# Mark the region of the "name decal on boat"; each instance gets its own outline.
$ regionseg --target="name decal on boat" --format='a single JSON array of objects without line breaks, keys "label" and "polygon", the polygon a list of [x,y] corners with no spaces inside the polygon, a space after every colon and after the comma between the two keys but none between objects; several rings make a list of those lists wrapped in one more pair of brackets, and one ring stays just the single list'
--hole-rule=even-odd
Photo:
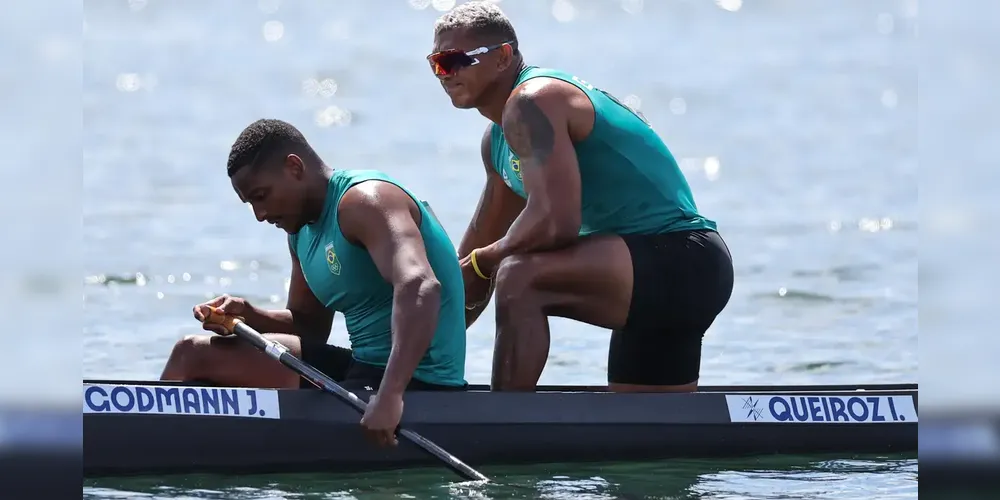
[{"label": "name decal on boat", "polygon": [[725,395],[731,422],[786,423],[901,423],[918,422],[918,416],[911,396],[896,396],[798,395],[793,396],[745,394],[741,395]]},{"label": "name decal on boat", "polygon": [[148,414],[217,416],[276,419],[281,418],[277,391],[273,390],[190,386],[154,386],[132,385],[84,384],[83,391],[83,413]]}]

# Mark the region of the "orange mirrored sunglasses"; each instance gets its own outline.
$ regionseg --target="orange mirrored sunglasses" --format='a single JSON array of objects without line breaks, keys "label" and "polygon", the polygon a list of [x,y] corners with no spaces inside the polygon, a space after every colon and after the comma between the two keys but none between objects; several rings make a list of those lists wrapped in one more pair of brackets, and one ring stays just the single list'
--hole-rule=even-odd
[{"label": "orange mirrored sunglasses", "polygon": [[463,51],[456,49],[442,51],[430,54],[427,58],[435,75],[440,76],[445,76],[453,74],[462,68],[475,65],[480,62],[476,56],[484,54],[488,52],[509,44],[511,42],[505,42],[497,45],[480,47],[476,49],[468,51]]}]

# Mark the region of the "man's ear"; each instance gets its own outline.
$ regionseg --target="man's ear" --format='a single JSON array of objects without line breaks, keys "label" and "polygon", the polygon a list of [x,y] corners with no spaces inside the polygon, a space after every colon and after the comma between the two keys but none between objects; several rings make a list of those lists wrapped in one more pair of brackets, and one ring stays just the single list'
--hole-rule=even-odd
[{"label": "man's ear", "polygon": [[288,154],[284,161],[284,168],[291,177],[297,180],[301,180],[304,176],[304,172],[305,168],[301,158],[294,154]]},{"label": "man's ear", "polygon": [[501,54],[497,62],[497,67],[499,71],[504,71],[510,67],[514,62],[515,57],[513,48],[510,43],[505,43],[500,49]]}]

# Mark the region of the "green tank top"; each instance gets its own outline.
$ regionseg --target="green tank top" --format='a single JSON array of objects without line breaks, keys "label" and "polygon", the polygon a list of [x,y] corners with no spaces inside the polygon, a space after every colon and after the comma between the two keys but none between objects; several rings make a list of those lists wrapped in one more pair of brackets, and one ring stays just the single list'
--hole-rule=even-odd
[{"label": "green tank top", "polygon": [[[646,121],[611,95],[575,76],[561,71],[528,66],[519,75],[514,87],[532,78],[546,77],[565,81],[582,90],[589,98],[595,110],[593,130],[585,140],[574,144],[582,183],[582,224],[579,235],[599,233],[622,234],[656,234],[695,229],[716,230],[716,223],[699,214],[690,188],[672,153]],[[508,146],[501,126],[493,123],[491,133],[491,157],[493,165],[508,186],[522,198],[526,198],[518,159]]]},{"label": "green tank top", "polygon": [[421,215],[420,230],[431,266],[441,285],[442,294],[437,327],[429,348],[412,377],[422,382],[450,386],[464,386],[466,343],[464,285],[456,251],[447,233],[425,203],[418,200],[404,187],[383,173],[369,170],[335,170],[331,178],[323,212],[317,221],[304,227],[296,234],[290,236],[290,244],[300,262],[305,279],[314,295],[326,306],[344,315],[354,359],[383,368],[387,365],[392,345],[391,330],[393,287],[381,275],[366,249],[348,241],[339,227],[338,208],[342,197],[349,188],[364,181],[375,180],[392,183],[407,192],[419,206]]}]

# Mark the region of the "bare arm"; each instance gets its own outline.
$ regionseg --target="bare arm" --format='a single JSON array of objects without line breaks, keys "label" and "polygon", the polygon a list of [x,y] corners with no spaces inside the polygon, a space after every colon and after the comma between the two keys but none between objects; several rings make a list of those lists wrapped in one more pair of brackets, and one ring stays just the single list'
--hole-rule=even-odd
[{"label": "bare arm", "polygon": [[250,326],[261,331],[271,333],[286,333],[296,335],[307,339],[325,342],[328,338],[332,327],[334,312],[325,306],[317,299],[308,286],[302,273],[300,263],[290,245],[292,269],[286,308],[281,310],[269,310],[261,309],[249,304],[250,310],[245,313],[245,319]]},{"label": "bare arm", "polygon": [[[466,257],[474,249],[488,246],[502,238],[525,206],[525,201],[504,184],[502,179],[493,166],[491,158],[490,127],[487,127],[481,142],[481,154],[486,173],[486,180],[478,206],[459,246],[458,252],[460,258]],[[480,315],[489,303],[489,299],[472,309],[466,309],[466,327],[471,326]]]},{"label": "bare arm", "polygon": [[508,145],[519,157],[523,182],[527,197],[527,204],[503,238],[481,251],[478,255],[488,255],[488,262],[494,266],[510,255],[553,249],[567,245],[577,238],[581,224],[581,182],[576,154],[570,137],[568,120],[569,102],[564,92],[543,80],[535,80],[527,83],[512,94],[505,107],[503,129]]},{"label": "bare arm", "polygon": [[342,232],[348,239],[365,247],[383,278],[392,284],[394,291],[392,312],[392,349],[378,395],[402,396],[415,370],[428,348],[437,326],[441,294],[441,286],[431,267],[419,228],[419,210],[411,198],[398,187],[387,182],[375,181],[362,183],[348,190],[340,201],[339,214]]}]

